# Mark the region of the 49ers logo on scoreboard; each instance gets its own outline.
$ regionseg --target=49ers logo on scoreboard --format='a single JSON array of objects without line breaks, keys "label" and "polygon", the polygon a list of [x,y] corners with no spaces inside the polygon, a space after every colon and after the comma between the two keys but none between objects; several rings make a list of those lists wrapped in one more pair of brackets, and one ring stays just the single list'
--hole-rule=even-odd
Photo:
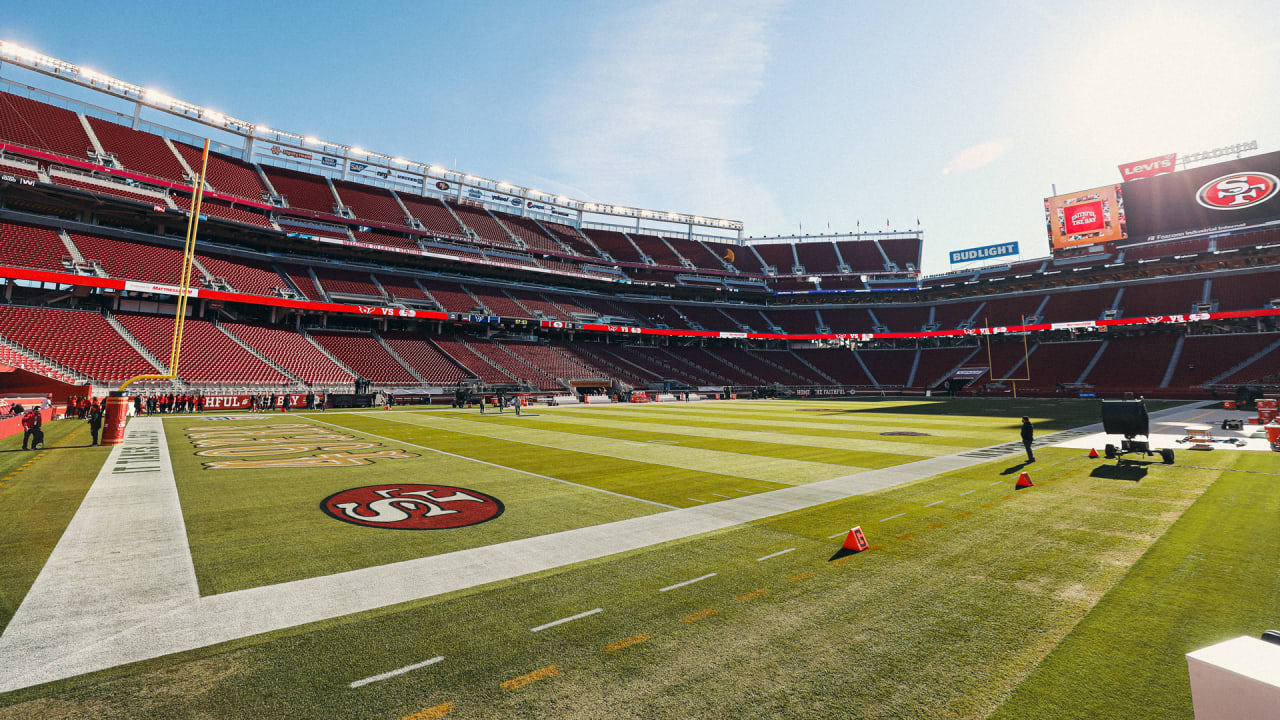
[{"label": "49ers logo on scoreboard", "polygon": [[457,528],[482,523],[500,516],[505,508],[501,501],[483,493],[459,487],[415,484],[369,486],[344,490],[328,497],[320,504],[323,511],[335,519],[363,526],[403,530],[427,530]]},{"label": "49ers logo on scoreboard", "polygon": [[1280,179],[1270,173],[1258,172],[1246,172],[1222,176],[1209,181],[1198,190],[1196,197],[1198,203],[1207,208],[1217,210],[1231,210],[1247,208],[1263,202],[1275,195],[1280,186]]}]

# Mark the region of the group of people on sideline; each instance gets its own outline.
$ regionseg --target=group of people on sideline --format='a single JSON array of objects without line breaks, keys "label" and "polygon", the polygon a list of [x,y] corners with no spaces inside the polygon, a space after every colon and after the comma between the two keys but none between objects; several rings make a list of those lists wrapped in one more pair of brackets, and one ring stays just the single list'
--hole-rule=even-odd
[{"label": "group of people on sideline", "polygon": [[146,395],[134,395],[133,400],[133,415],[142,415],[145,411],[145,415],[197,412],[203,412],[205,407],[205,396],[200,394],[150,394]]}]

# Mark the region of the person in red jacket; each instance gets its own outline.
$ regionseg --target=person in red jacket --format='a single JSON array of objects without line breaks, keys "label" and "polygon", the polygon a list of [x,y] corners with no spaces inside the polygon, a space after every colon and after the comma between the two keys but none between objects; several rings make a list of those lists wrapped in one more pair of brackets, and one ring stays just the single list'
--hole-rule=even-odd
[{"label": "person in red jacket", "polygon": [[[29,449],[34,450],[43,443],[42,418],[38,409],[32,408],[23,415],[21,422],[24,430],[23,443],[22,449],[25,450]],[[27,447],[30,441],[30,448]]]}]

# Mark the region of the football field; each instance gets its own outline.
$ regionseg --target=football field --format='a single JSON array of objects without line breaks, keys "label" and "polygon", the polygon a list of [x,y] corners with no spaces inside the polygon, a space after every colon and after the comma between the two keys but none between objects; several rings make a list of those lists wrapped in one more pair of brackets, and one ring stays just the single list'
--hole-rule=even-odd
[{"label": "football field", "polygon": [[[457,718],[541,717],[1191,718],[1184,653],[1211,643],[1273,627],[1280,603],[1274,518],[1280,509],[1280,454],[1249,452],[1179,453],[1177,464],[1118,467],[1076,449],[1052,447],[1099,420],[1097,401],[888,400],[880,401],[767,401],[528,409],[520,416],[441,408],[134,419],[124,449],[89,448],[83,423],[52,423],[43,453],[0,452],[0,502],[11,522],[0,528],[0,718]],[[1016,429],[1023,414],[1037,426],[1037,463],[1025,464]],[[860,525],[872,547],[857,555],[840,550],[846,533]],[[1151,411],[1186,412],[1173,403],[1149,402]],[[1013,489],[1024,469],[1036,486]]]}]

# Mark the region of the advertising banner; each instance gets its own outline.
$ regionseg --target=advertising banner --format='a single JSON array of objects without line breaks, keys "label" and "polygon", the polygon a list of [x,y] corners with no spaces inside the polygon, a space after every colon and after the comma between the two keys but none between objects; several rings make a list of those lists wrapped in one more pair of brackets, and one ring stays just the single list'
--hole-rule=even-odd
[{"label": "advertising banner", "polygon": [[1119,241],[1127,237],[1125,201],[1121,186],[1117,184],[1045,199],[1044,205],[1051,249],[1057,251],[1078,246]]},{"label": "advertising banner", "polygon": [[957,264],[992,258],[1011,256],[1019,254],[1019,246],[1017,242],[1011,242],[953,251],[949,254],[951,264]]},{"label": "advertising banner", "polygon": [[1124,200],[1128,216],[1128,243],[1170,239],[1192,235],[1235,230],[1280,220],[1280,151],[1214,164],[1155,177],[1140,183],[1125,183]]},{"label": "advertising banner", "polygon": [[[250,409],[251,404],[250,395],[238,395],[205,395],[205,411]],[[283,407],[283,399],[287,396],[289,408],[294,409],[303,409],[306,402],[306,393],[292,393],[284,394],[280,393],[266,392],[258,396],[275,397],[277,408]],[[315,394],[314,401],[318,405],[323,401],[324,393]]]},{"label": "advertising banner", "polygon": [[1118,166],[1120,172],[1124,181],[1143,179],[1175,171],[1177,153],[1172,153],[1156,157],[1132,162]]}]

